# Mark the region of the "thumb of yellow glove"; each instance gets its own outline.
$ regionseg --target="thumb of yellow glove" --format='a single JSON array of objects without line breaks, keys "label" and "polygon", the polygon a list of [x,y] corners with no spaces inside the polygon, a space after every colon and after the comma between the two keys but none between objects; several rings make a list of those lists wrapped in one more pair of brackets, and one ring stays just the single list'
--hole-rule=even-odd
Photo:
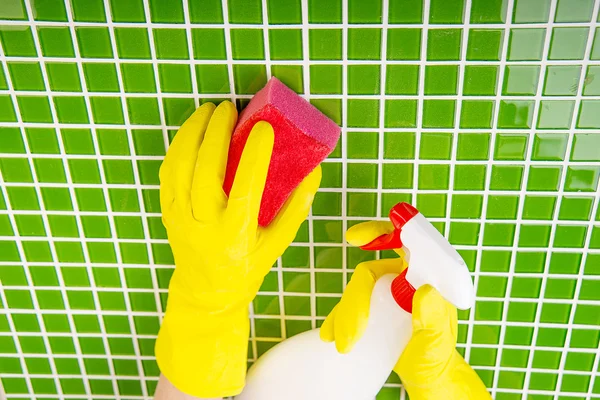
[{"label": "thumb of yellow glove", "polygon": [[417,289],[413,301],[413,335],[396,366],[394,370],[400,377],[411,399],[415,400],[438,399],[492,399],[480,378],[455,349],[457,336],[457,315],[456,308],[448,302],[434,289],[429,284]]}]

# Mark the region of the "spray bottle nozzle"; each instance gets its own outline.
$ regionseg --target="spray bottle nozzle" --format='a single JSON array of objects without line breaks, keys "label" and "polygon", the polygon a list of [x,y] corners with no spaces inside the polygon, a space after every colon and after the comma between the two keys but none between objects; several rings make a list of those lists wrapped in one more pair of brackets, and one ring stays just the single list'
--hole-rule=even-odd
[{"label": "spray bottle nozzle", "polygon": [[474,288],[469,272],[463,259],[442,234],[414,207],[407,203],[403,202],[395,205],[390,211],[389,217],[394,227],[394,231],[380,236],[360,248],[366,250],[387,250],[404,248],[407,256],[408,267],[401,276],[396,277],[397,295],[396,300],[407,312],[415,290],[425,284],[429,284],[439,291],[442,296],[460,309],[468,309],[474,304]]},{"label": "spray bottle nozzle", "polygon": [[411,205],[405,202],[401,202],[397,204],[390,210],[389,217],[392,223],[396,229],[400,229],[413,217],[419,213],[419,211]]},{"label": "spray bottle nozzle", "polygon": [[400,235],[403,226],[412,218],[420,212],[411,205],[405,202],[401,202],[397,204],[390,210],[389,217],[395,229],[391,233],[382,235],[370,242],[360,247],[361,249],[374,251],[377,250],[385,250],[398,249],[403,247]]}]

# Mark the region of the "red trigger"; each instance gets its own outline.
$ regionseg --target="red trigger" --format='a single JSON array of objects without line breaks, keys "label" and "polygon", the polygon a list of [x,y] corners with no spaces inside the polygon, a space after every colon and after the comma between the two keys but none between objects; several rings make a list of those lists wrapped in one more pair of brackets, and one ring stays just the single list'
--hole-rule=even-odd
[{"label": "red trigger", "polygon": [[389,217],[395,228],[394,231],[388,234],[381,235],[369,243],[359,247],[364,250],[386,250],[402,248],[403,247],[400,235],[403,226],[413,217],[419,213],[417,209],[405,202],[402,202],[395,205],[390,211]]}]

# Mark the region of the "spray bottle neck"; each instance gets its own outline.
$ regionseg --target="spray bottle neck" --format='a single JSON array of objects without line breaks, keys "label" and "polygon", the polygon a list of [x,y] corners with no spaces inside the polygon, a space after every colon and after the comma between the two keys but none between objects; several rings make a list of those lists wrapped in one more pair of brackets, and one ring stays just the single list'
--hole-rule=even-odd
[{"label": "spray bottle neck", "polygon": [[406,278],[408,268],[407,268],[399,274],[393,281],[391,287],[391,292],[394,299],[398,305],[408,313],[412,313],[412,308],[413,298],[416,291],[414,287],[410,284]]}]

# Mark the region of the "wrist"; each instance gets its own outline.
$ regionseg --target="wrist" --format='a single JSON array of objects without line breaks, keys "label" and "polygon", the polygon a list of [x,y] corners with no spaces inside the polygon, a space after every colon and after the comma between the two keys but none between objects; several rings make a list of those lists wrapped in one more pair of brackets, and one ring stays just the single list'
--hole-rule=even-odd
[{"label": "wrist", "polygon": [[163,375],[182,392],[201,398],[224,397],[238,394],[243,389],[247,365],[247,350],[249,334],[248,305],[242,305],[224,310],[209,310],[197,307],[184,296],[179,296],[177,291],[171,289],[166,312],[158,336],[155,349],[158,365]]}]

